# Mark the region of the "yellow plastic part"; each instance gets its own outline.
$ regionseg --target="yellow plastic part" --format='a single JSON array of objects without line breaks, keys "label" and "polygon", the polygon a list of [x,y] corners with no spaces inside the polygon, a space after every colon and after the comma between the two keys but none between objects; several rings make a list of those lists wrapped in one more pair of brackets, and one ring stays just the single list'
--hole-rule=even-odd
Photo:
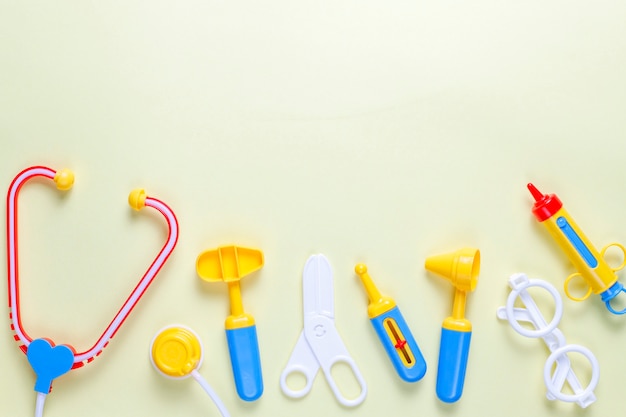
[{"label": "yellow plastic part", "polygon": [[205,251],[198,256],[196,263],[196,270],[199,277],[208,282],[226,282],[228,286],[231,314],[226,318],[225,327],[230,330],[254,325],[254,317],[244,312],[239,281],[244,277],[260,269],[264,264],[264,258],[261,250],[231,245]]},{"label": "yellow plastic part", "polygon": [[367,271],[367,266],[363,264],[357,264],[355,267],[355,272],[360,278],[365,288],[370,302],[368,306],[368,314],[369,318],[377,317],[396,307],[395,301],[390,297],[381,295]]},{"label": "yellow plastic part", "polygon": [[469,332],[472,328],[471,322],[465,318],[465,313],[467,293],[475,290],[477,284],[480,267],[480,250],[472,248],[464,248],[452,253],[434,256],[427,258],[425,265],[426,269],[450,281],[455,288],[455,293],[452,311],[452,315],[444,320],[443,327],[450,330]]},{"label": "yellow plastic part", "polygon": [[130,206],[135,210],[139,210],[145,207],[145,203],[147,195],[144,189],[134,189],[129,195],[128,201]]},{"label": "yellow plastic part", "polygon": [[196,264],[198,275],[206,281],[217,282],[221,281],[226,282],[238,281],[247,275],[260,269],[264,264],[264,260],[263,253],[259,250],[232,245],[230,246],[223,246],[216,249],[208,250],[201,253],[198,258]]},{"label": "yellow plastic part", "polygon": [[[604,248],[600,254],[598,252],[575,222],[564,208],[561,208],[551,217],[541,222],[547,229],[551,235],[574,265],[576,269],[585,280],[595,295],[599,294],[609,289],[619,279],[614,272],[624,267],[624,263],[615,269],[610,267],[604,259],[604,252],[611,246],[616,247],[626,254],[626,249],[621,245],[617,243],[613,243]],[[595,268],[589,267],[573,245],[569,241],[559,228],[556,222],[561,217],[565,218],[571,227],[598,263]],[[569,298],[579,301],[587,297],[573,297],[569,291],[569,283],[575,276],[569,276],[565,283],[565,291]]]},{"label": "yellow plastic part", "polygon": [[66,169],[61,170],[57,171],[54,178],[54,182],[56,183],[58,189],[64,191],[71,189],[74,183],[74,179],[75,179],[73,171]]},{"label": "yellow plastic part", "polygon": [[[565,279],[564,286],[564,290],[566,294],[571,300],[576,301],[583,301],[589,297],[592,293],[592,288],[584,278],[582,274],[578,272],[572,274]],[[576,296],[570,291],[570,287],[571,281],[576,278],[582,278],[584,283],[587,289],[584,295],[580,297]]]},{"label": "yellow plastic part", "polygon": [[151,353],[153,362],[157,368],[165,375],[175,378],[180,378],[188,375],[199,366],[202,356],[202,347],[200,342],[195,333],[184,327],[170,327],[165,329],[157,335],[153,343]]}]

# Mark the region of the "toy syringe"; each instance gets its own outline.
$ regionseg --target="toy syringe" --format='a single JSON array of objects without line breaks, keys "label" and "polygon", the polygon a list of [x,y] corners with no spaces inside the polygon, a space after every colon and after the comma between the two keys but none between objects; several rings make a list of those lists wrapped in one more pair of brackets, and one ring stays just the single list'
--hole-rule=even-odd
[{"label": "toy syringe", "polygon": [[[611,301],[625,289],[615,273],[626,265],[626,249],[618,243],[611,243],[598,252],[564,208],[560,199],[554,194],[543,194],[530,182],[527,186],[535,201],[532,211],[539,222],[544,225],[575,267],[578,272],[572,274],[565,280],[564,289],[567,296],[572,300],[581,301],[589,297],[592,292],[600,295],[608,310],[614,314],[626,314],[626,308],[618,311],[611,306]],[[620,250],[624,256],[624,262],[614,269],[604,260],[604,254],[609,247],[615,247]],[[588,289],[582,297],[577,297],[571,294],[569,287],[571,280],[579,276],[585,279]]]}]

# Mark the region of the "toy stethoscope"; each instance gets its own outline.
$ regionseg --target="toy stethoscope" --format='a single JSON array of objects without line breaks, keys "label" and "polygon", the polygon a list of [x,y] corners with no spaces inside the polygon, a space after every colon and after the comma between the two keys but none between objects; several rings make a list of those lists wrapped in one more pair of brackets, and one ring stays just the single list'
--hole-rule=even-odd
[{"label": "toy stethoscope", "polygon": [[56,345],[48,338],[40,338],[34,339],[25,331],[21,320],[19,298],[17,230],[17,197],[22,186],[28,181],[36,177],[43,177],[53,180],[60,191],[70,190],[74,181],[74,174],[68,170],[57,171],[43,166],[36,166],[25,169],[16,176],[10,185],[7,196],[7,244],[9,300],[11,327],[15,334],[15,340],[21,343],[20,348],[26,355],[37,377],[35,387],[37,393],[36,416],[42,416],[45,398],[51,388],[52,380],[95,359],[114,336],[169,257],[177,242],[178,236],[178,224],[175,215],[167,205],[156,199],[147,196],[143,189],[134,190],[129,197],[129,203],[133,209],[139,210],[146,206],[154,208],[164,216],[168,225],[168,238],[161,250],[130,295],[93,346],[84,352],[76,352],[72,346],[64,344]]}]

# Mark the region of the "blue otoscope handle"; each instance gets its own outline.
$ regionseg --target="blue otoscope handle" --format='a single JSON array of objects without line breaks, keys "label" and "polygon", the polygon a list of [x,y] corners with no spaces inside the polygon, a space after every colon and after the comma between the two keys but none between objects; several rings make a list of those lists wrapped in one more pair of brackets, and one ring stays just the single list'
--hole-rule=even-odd
[{"label": "blue otoscope handle", "polygon": [[456,402],[461,397],[463,389],[468,359],[471,336],[471,332],[466,332],[458,331],[442,328],[436,388],[437,395],[440,400],[449,403]]},{"label": "blue otoscope handle", "polygon": [[[393,365],[399,376],[406,382],[415,382],[420,380],[425,375],[427,367],[425,360],[409,328],[398,307],[397,306],[385,313],[371,319],[371,322]],[[399,330],[401,335],[401,340],[396,340],[394,336],[390,337],[388,330],[384,327],[390,324]],[[401,355],[404,357],[405,361],[402,360]]]},{"label": "blue otoscope handle", "polygon": [[263,383],[259,350],[256,329],[256,325],[252,326],[227,330],[226,332],[231,362],[237,393],[242,400],[249,401],[253,401],[261,397],[263,390]]}]

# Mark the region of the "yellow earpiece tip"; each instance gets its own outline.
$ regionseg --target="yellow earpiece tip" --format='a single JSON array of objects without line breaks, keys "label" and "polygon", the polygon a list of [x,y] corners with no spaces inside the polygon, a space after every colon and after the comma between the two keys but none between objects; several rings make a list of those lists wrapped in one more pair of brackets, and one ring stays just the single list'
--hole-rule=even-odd
[{"label": "yellow earpiece tip", "polygon": [[145,189],[134,189],[129,195],[128,201],[130,206],[135,210],[139,210],[145,206],[146,194]]},{"label": "yellow earpiece tip", "polygon": [[64,191],[71,189],[74,183],[74,174],[71,170],[67,169],[62,169],[64,170],[57,171],[55,175],[54,180],[56,184],[58,189]]},{"label": "yellow earpiece tip", "polygon": [[152,343],[151,354],[152,361],[155,367],[162,373],[167,376],[174,378],[181,378],[190,375],[193,370],[199,367],[202,359],[202,347],[198,337],[193,331],[185,327],[179,326],[173,326],[165,329],[158,333]]},{"label": "yellow earpiece tip", "polygon": [[358,264],[355,266],[355,270],[356,274],[360,276],[366,273],[367,273],[367,266],[364,264]]}]

